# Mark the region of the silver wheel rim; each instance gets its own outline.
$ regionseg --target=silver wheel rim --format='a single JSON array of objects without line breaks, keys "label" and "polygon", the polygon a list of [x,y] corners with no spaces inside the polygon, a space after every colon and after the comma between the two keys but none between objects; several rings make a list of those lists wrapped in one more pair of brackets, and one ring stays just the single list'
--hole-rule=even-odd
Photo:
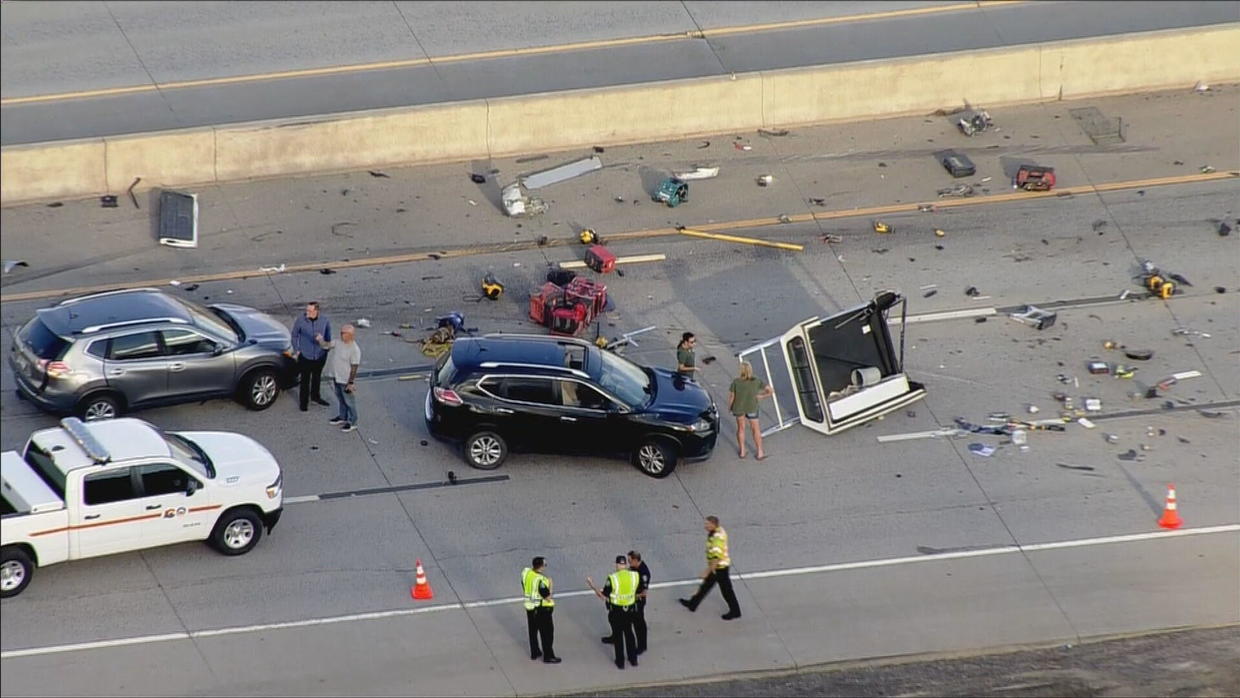
[{"label": "silver wheel rim", "polygon": [[26,574],[24,566],[19,562],[15,560],[5,561],[0,569],[0,589],[6,592],[14,590],[21,586],[25,578]]},{"label": "silver wheel rim", "polygon": [[85,417],[86,421],[92,421],[102,419],[108,419],[116,417],[116,407],[110,402],[101,400],[96,402],[91,403],[85,412]]},{"label": "silver wheel rim", "polygon": [[228,548],[236,550],[244,547],[250,543],[254,536],[255,530],[253,524],[248,520],[243,518],[235,520],[228,524],[224,531],[223,538],[225,544]]},{"label": "silver wheel rim", "polygon": [[483,466],[491,466],[496,464],[500,459],[502,452],[502,448],[499,440],[494,437],[488,436],[483,436],[476,439],[471,443],[470,450],[470,457],[477,464]]},{"label": "silver wheel rim", "polygon": [[271,403],[278,391],[278,387],[275,378],[267,373],[258,377],[253,383],[252,387],[251,398],[254,404],[260,406],[264,406]]},{"label": "silver wheel rim", "polygon": [[655,444],[646,444],[641,446],[638,452],[638,458],[639,464],[644,471],[654,474],[660,473],[664,470],[665,462],[662,451]]}]

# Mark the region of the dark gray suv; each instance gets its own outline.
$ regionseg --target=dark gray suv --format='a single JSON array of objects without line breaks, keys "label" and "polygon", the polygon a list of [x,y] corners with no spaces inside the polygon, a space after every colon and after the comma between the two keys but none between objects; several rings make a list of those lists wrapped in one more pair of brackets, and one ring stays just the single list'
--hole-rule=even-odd
[{"label": "dark gray suv", "polygon": [[272,405],[293,374],[288,329],[265,313],[241,305],[217,304],[207,307],[148,288],[98,293],[68,300],[41,310],[15,333],[9,359],[18,387],[18,395],[45,410],[60,414],[76,414],[86,420],[109,418],[136,408],[233,395],[249,409],[262,410]]}]

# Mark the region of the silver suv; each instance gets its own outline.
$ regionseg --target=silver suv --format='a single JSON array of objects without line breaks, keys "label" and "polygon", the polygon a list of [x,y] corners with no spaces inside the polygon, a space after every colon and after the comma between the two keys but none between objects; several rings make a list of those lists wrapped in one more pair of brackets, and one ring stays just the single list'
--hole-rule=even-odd
[{"label": "silver suv", "polygon": [[149,288],[98,293],[67,300],[40,311],[15,333],[9,358],[20,396],[53,413],[73,413],[87,420],[115,417],[130,409],[233,395],[249,409],[262,410],[270,407],[293,376],[288,329],[265,313],[237,304],[215,304],[208,308]]}]

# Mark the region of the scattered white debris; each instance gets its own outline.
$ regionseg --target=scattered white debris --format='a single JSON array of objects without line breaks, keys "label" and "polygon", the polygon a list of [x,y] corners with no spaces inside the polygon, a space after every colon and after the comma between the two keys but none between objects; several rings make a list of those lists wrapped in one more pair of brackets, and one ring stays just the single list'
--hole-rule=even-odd
[{"label": "scattered white debris", "polygon": [[371,321],[365,317],[357,319],[356,323],[355,323],[357,327],[364,328],[371,328]]},{"label": "scattered white debris", "polygon": [[281,273],[286,270],[286,266],[283,262],[278,266],[269,266],[261,267],[260,270],[265,273]]}]

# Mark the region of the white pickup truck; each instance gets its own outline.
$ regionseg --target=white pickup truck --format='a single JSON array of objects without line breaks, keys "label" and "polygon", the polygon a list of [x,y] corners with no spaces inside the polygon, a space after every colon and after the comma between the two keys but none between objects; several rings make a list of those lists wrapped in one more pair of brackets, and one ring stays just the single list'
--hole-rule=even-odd
[{"label": "white pickup truck", "polygon": [[130,418],[84,422],[72,417],[61,420],[61,427],[37,431],[30,437],[22,453],[7,451],[0,455],[0,553],[0,597],[16,596],[29,584],[35,568],[66,561],[204,539],[224,555],[241,555],[255,547],[265,528],[269,533],[281,517],[283,496],[281,469],[269,450],[247,436],[223,432],[165,432],[144,421]]}]

